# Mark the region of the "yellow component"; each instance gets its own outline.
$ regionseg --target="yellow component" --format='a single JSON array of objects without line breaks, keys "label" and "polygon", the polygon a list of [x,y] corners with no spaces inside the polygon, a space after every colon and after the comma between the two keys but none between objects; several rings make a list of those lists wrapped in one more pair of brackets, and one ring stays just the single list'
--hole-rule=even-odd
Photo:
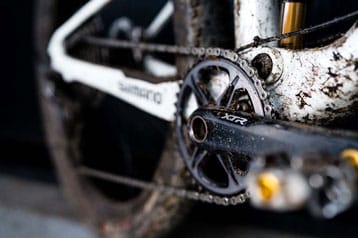
[{"label": "yellow component", "polygon": [[354,167],[358,169],[358,150],[354,149],[348,149],[344,150],[341,154],[341,156],[344,160],[345,159]]},{"label": "yellow component", "polygon": [[263,201],[266,202],[270,201],[279,191],[281,187],[279,179],[273,174],[268,172],[264,172],[266,173],[261,173],[258,177],[257,182],[260,196]]},{"label": "yellow component", "polygon": [[[304,27],[306,11],[306,3],[301,0],[295,0],[289,1],[287,0],[282,3],[281,16],[281,33],[287,33],[299,30]],[[303,35],[299,35],[283,39],[280,42],[280,46],[285,48],[292,49],[299,49],[303,47]]]}]

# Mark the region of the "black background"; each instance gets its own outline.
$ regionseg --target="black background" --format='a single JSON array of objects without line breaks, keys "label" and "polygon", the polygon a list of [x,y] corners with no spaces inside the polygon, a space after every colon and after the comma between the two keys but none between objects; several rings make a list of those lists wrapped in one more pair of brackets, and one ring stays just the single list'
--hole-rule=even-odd
[{"label": "black background", "polygon": [[11,0],[2,0],[0,4],[1,11],[0,18],[1,40],[1,60],[2,58],[1,76],[2,88],[0,96],[1,109],[0,128],[0,135],[2,139],[37,142],[36,143],[43,141],[40,131],[40,120],[36,94],[36,87],[34,78],[32,25],[33,17],[33,2],[25,0],[9,1]]},{"label": "black background", "polygon": [[37,87],[34,75],[34,59],[33,24],[34,0],[2,0],[0,3],[0,15],[1,77],[0,106],[0,160],[2,171],[9,172],[19,165],[34,165],[43,168],[52,168],[47,153],[41,123],[41,119],[37,96]]}]

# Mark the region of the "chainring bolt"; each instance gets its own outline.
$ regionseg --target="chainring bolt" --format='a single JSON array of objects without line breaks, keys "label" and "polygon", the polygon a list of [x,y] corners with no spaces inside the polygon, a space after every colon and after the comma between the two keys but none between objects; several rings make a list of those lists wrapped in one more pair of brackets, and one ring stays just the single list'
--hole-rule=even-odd
[{"label": "chainring bolt", "polygon": [[258,54],[252,61],[252,66],[257,69],[258,74],[260,77],[261,78],[265,80],[268,79],[272,72],[273,66],[273,62],[271,58],[268,54],[264,53],[260,53],[262,54]]}]

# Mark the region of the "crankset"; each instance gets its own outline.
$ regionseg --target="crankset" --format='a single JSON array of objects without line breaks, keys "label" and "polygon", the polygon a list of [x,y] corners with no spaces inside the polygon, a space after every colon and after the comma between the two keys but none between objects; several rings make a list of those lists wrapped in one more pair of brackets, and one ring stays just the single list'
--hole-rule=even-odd
[{"label": "crankset", "polygon": [[[309,208],[315,215],[327,218],[332,218],[342,211],[348,208],[355,199],[356,194],[357,162],[358,135],[350,132],[336,131],[290,122],[279,121],[225,109],[205,107],[197,109],[191,116],[189,120],[189,137],[196,146],[198,151],[203,151],[207,154],[214,153],[218,154],[217,158],[222,164],[231,179],[244,183],[251,194],[251,201],[255,206],[279,210],[292,210],[300,207],[307,203]],[[245,179],[239,176],[233,165],[244,156],[255,159],[250,161],[248,174]],[[228,154],[240,156],[231,156],[231,161],[222,159]]]},{"label": "crankset", "polygon": [[[65,81],[69,82],[76,80],[115,96],[149,113],[169,121],[174,120],[174,101],[178,86],[177,82],[165,82],[161,85],[148,84],[134,78],[126,78],[123,72],[107,67],[102,67],[75,59],[66,54],[69,46],[77,41],[91,46],[132,50],[135,61],[141,61],[142,53],[160,53],[193,57],[201,59],[186,75],[179,91],[176,106],[175,122],[178,147],[187,168],[194,179],[205,191],[189,190],[112,174],[84,167],[78,169],[80,174],[147,190],[151,190],[184,198],[222,205],[234,205],[245,202],[250,191],[253,205],[284,210],[296,208],[307,201],[309,196],[316,196],[312,208],[325,217],[331,217],[347,207],[354,199],[355,168],[339,158],[344,156],[353,164],[358,164],[358,152],[349,148],[358,149],[358,137],[344,132],[334,132],[287,122],[281,122],[271,119],[275,115],[281,115],[287,111],[296,113],[296,110],[285,110],[274,96],[285,94],[288,88],[302,89],[303,85],[292,87],[289,80],[281,80],[289,85],[278,93],[269,89],[274,80],[263,80],[263,76],[250,66],[257,59],[257,69],[260,70],[260,64],[282,67],[282,63],[277,64],[269,54],[261,54],[269,60],[260,60],[259,54],[245,55],[245,49],[260,46],[269,42],[278,41],[313,32],[350,18],[358,16],[356,12],[320,25],[263,39],[255,36],[254,41],[234,50],[208,47],[194,47],[148,43],[141,41],[150,38],[148,32],[142,36],[136,27],[123,27],[127,21],[121,17],[117,23],[121,25],[111,38],[102,38],[94,34],[89,34],[89,30],[79,31],[71,37],[69,33],[88,20],[95,12],[95,8],[101,9],[105,4],[100,1],[94,1],[81,11],[83,17],[75,18],[58,31],[50,43],[49,51],[54,69],[63,74]],[[311,98],[311,94],[301,91],[297,94],[292,92],[296,99],[300,97],[298,106],[300,110],[309,104],[300,95]],[[332,95],[331,91],[339,90],[340,84],[336,81],[337,87],[328,85],[321,90],[325,95]],[[346,59],[338,52],[333,52],[334,61]],[[118,34],[126,35],[125,39],[115,39]],[[329,107],[329,111],[338,114],[334,108]],[[328,67],[330,76],[336,75]],[[293,120],[297,117],[280,117]],[[83,78],[82,72],[88,72]],[[352,86],[347,89],[356,88]]]},{"label": "crankset", "polygon": [[217,108],[212,109],[208,107],[197,109],[191,116],[189,120],[189,135],[193,143],[201,149],[208,151],[220,151],[234,153],[241,153],[251,157],[256,157],[260,155],[280,153],[284,152],[289,158],[309,156],[313,154],[321,154],[327,156],[339,157],[344,150],[354,148],[358,148],[358,135],[350,132],[336,131],[290,122],[279,121],[275,120],[234,111]]},{"label": "crankset", "polygon": [[258,76],[256,71],[240,58],[236,61],[222,56],[208,58],[199,62],[187,73],[178,96],[176,119],[176,130],[179,148],[187,168],[197,183],[212,194],[228,197],[232,197],[246,190],[250,192],[251,202],[254,206],[280,210],[293,210],[308,204],[314,214],[328,218],[332,217],[344,210],[355,200],[356,180],[356,172],[354,168],[357,164],[358,135],[350,132],[329,130],[329,129],[289,122],[275,120],[265,85]]}]

